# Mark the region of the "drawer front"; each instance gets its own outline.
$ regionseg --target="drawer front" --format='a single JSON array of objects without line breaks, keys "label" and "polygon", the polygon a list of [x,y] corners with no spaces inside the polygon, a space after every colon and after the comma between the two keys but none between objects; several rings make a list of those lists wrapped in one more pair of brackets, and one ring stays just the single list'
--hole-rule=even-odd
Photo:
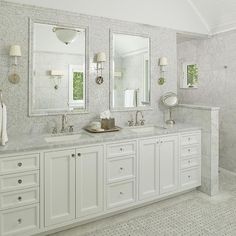
[{"label": "drawer front", "polygon": [[0,210],[27,205],[32,204],[39,202],[39,189],[37,188],[33,188],[35,189],[28,189],[21,191],[17,191],[4,193],[0,195]]},{"label": "drawer front", "polygon": [[126,142],[128,143],[123,143],[112,145],[108,145],[107,148],[107,155],[108,157],[112,157],[126,155],[134,154],[135,152],[135,142]]},{"label": "drawer front", "polygon": [[26,173],[21,173],[13,175],[10,175],[0,176],[0,192],[16,190],[29,187],[34,187],[39,185],[39,176],[38,172],[24,172]]},{"label": "drawer front", "polygon": [[34,170],[39,169],[39,154],[34,154],[30,155],[25,155],[13,157],[0,158],[0,174],[7,174],[14,173],[18,171],[23,172],[23,171]]},{"label": "drawer front", "polygon": [[192,134],[182,135],[181,138],[181,145],[191,145],[200,144],[201,140],[201,135],[198,133],[194,133],[196,134]]},{"label": "drawer front", "polygon": [[189,159],[185,159],[181,160],[181,169],[183,169],[195,167],[199,167],[201,165],[201,161],[200,158],[193,158]]},{"label": "drawer front", "polygon": [[190,169],[192,170],[185,171],[181,173],[181,188],[185,189],[195,187],[200,186],[201,182],[201,176],[200,169],[198,168],[194,168],[196,169]]},{"label": "drawer front", "polygon": [[181,157],[186,157],[195,155],[193,156],[199,156],[200,154],[200,146],[198,145],[194,146],[184,147],[181,147]]},{"label": "drawer front", "polygon": [[39,229],[39,209],[38,205],[33,205],[26,207],[22,207],[6,211],[1,211],[0,214],[0,231],[1,231],[0,235],[4,236],[11,235],[23,235],[28,234],[26,235],[31,235]]},{"label": "drawer front", "polygon": [[134,157],[128,157],[126,158],[114,158],[107,161],[107,181],[109,182],[118,181],[130,178],[132,178],[135,176],[134,173]]},{"label": "drawer front", "polygon": [[131,182],[121,183],[107,186],[107,204],[108,208],[110,208],[127,204],[135,201],[135,194],[134,183],[132,180]]}]

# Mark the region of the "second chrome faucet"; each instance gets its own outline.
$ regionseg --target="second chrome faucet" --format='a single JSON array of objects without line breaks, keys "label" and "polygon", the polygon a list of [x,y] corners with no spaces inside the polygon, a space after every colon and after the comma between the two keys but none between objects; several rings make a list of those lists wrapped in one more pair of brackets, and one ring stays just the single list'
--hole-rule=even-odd
[{"label": "second chrome faucet", "polygon": [[[135,122],[133,121],[133,117],[130,118],[132,119],[128,121],[129,126],[141,126],[139,125],[143,126],[145,123],[143,122],[145,122],[143,113],[141,111],[137,110],[135,114]],[[139,121],[138,118],[139,113],[141,115],[141,119]]]}]

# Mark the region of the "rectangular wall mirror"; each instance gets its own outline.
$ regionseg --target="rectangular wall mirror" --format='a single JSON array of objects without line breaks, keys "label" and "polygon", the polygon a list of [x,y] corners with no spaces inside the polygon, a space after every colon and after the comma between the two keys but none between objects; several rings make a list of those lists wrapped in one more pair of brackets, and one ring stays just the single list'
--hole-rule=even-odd
[{"label": "rectangular wall mirror", "polygon": [[31,22],[30,43],[30,60],[29,71],[30,95],[29,99],[30,103],[29,110],[29,115],[43,115],[62,114],[66,112],[77,113],[86,112],[87,106],[87,92],[88,88],[86,66],[86,29],[81,28],[67,27],[58,25],[48,24],[37,22]]},{"label": "rectangular wall mirror", "polygon": [[150,108],[150,42],[150,38],[141,36],[124,34],[122,33],[115,33],[111,32],[111,50],[110,65],[111,83],[110,102],[111,110],[124,110],[145,109]]}]

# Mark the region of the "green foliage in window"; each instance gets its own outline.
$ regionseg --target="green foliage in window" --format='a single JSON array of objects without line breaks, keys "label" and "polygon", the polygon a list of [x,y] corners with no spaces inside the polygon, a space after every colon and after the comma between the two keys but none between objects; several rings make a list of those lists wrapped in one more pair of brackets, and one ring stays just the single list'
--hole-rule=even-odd
[{"label": "green foliage in window", "polygon": [[84,87],[83,80],[83,72],[73,72],[73,100],[83,100],[84,96],[84,92],[83,85]]},{"label": "green foliage in window", "polygon": [[187,83],[189,87],[190,85],[190,87],[196,84],[197,82],[198,84],[198,69],[196,64],[191,64],[193,65],[188,65],[187,68]]}]

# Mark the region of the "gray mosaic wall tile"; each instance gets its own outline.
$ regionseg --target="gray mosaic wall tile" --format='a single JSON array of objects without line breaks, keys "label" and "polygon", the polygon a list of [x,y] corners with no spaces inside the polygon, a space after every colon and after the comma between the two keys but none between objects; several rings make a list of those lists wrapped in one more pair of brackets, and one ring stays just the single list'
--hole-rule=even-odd
[{"label": "gray mosaic wall tile", "polygon": [[[132,23],[99,17],[78,14],[69,12],[16,4],[0,1],[0,17],[1,21],[0,28],[0,87],[4,92],[4,99],[8,109],[8,131],[10,135],[14,134],[27,133],[50,132],[54,122],[60,123],[60,116],[37,117],[28,117],[28,54],[29,42],[28,38],[29,32],[29,18],[36,20],[43,20],[49,23],[55,22],[59,24],[76,25],[79,27],[89,27],[89,58],[90,64],[89,79],[89,114],[71,115],[69,118],[70,123],[74,124],[76,128],[80,128],[98,116],[100,112],[109,109],[109,62],[105,64],[104,76],[105,82],[100,86],[95,83],[95,73],[92,62],[96,52],[103,51],[109,56],[109,30],[127,32],[137,34],[147,34],[151,39],[151,82],[152,94],[151,99],[153,110],[144,112],[145,120],[149,123],[163,122],[163,113],[159,106],[159,99],[162,94],[168,91],[176,92],[177,88],[176,77],[177,72],[176,53],[176,32],[168,29],[139,24]],[[22,56],[19,60],[18,72],[22,79],[19,85],[13,85],[8,82],[7,78],[9,74],[10,60],[8,53],[9,47],[13,44],[19,44],[22,48]],[[167,83],[163,86],[158,86],[157,81],[159,76],[158,59],[162,56],[166,56],[169,60],[169,64],[166,75],[167,79]],[[125,125],[130,116],[130,112],[116,112],[113,114],[116,119],[118,125]]]}]

